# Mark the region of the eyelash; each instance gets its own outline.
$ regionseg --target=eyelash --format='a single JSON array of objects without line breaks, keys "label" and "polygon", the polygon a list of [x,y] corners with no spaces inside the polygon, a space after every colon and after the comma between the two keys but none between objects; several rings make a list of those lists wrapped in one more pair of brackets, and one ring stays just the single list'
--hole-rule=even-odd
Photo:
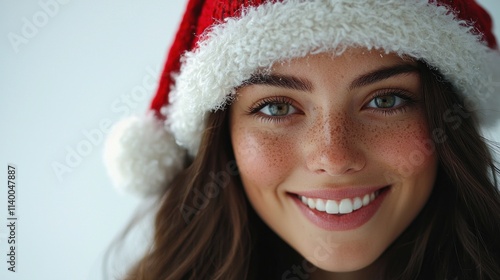
[{"label": "eyelash", "polygon": [[[387,90],[380,91],[373,95],[367,104],[371,102],[375,99],[380,97],[391,96],[395,96],[402,99],[402,105],[392,108],[385,109],[383,108],[373,108],[364,106],[365,109],[387,116],[393,115],[406,112],[406,110],[416,104],[418,100],[408,93],[404,91],[400,90],[387,89]],[[254,115],[264,122],[271,122],[280,123],[289,119],[292,115],[280,116],[273,116],[264,114],[260,112],[263,108],[269,105],[274,104],[285,104],[289,106],[292,106],[297,110],[297,106],[292,105],[295,103],[290,98],[282,96],[274,96],[272,97],[264,98],[251,106],[247,109],[248,115]]]},{"label": "eyelash", "polygon": [[386,108],[388,109],[380,108],[372,108],[364,106],[366,109],[371,110],[376,113],[379,113],[387,116],[405,112],[419,101],[408,93],[404,91],[400,90],[392,89],[387,89],[378,92],[371,97],[369,104],[373,100],[380,97],[390,96],[394,96],[398,97],[402,99],[402,104],[394,108]]},{"label": "eyelash", "polygon": [[261,120],[265,122],[271,122],[280,123],[289,119],[291,115],[283,116],[272,116],[260,113],[261,110],[265,107],[272,104],[285,104],[289,106],[297,107],[292,105],[294,102],[290,98],[282,96],[275,96],[271,97],[265,98],[250,106],[247,110],[248,114],[253,115],[257,117]]}]

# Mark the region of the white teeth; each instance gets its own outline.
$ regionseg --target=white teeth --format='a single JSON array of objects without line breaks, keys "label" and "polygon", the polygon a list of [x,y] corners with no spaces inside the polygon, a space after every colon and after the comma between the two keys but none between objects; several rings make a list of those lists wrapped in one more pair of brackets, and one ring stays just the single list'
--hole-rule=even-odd
[{"label": "white teeth", "polygon": [[362,200],[358,197],[357,197],[353,199],[353,210],[356,210],[362,207],[363,205]]},{"label": "white teeth", "polygon": [[[370,199],[370,195],[366,194],[363,198],[363,206],[365,206],[369,204],[371,200]],[[304,200],[304,197],[303,198]]]},{"label": "white teeth", "polygon": [[339,207],[336,201],[332,200],[327,200],[326,207],[326,212],[329,214],[338,214],[339,212]]},{"label": "white teeth", "polygon": [[317,199],[316,204],[316,209],[319,211],[326,211],[326,206],[324,200],[320,199]]},{"label": "white teeth", "polygon": [[344,214],[351,213],[353,210],[353,205],[351,199],[342,199],[339,205],[339,212],[340,214]]},{"label": "white teeth", "polygon": [[350,213],[370,204],[378,195],[381,192],[377,191],[370,194],[367,194],[362,197],[347,198],[340,200],[340,202],[333,200],[326,200],[322,199],[308,198],[303,196],[299,196],[300,200],[311,209],[315,209],[318,211],[325,212],[329,214],[346,214]]},{"label": "white teeth", "polygon": [[313,199],[309,198],[308,199],[307,201],[309,208],[314,209],[315,209],[315,201]]}]

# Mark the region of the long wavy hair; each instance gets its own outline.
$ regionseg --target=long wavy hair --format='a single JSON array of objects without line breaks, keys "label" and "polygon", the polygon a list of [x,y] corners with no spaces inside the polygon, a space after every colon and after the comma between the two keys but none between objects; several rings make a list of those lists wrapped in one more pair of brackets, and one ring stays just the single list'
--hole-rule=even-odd
[{"label": "long wavy hair", "polygon": [[[500,196],[496,180],[498,172],[486,141],[479,133],[475,112],[466,109],[465,100],[457,95],[450,84],[443,80],[441,75],[421,62],[419,65],[426,109],[426,114],[434,150],[439,158],[438,173],[433,191],[426,205],[412,223],[382,255],[383,260],[378,279],[500,279]],[[300,265],[305,260],[267,227],[254,211],[246,198],[237,170],[230,139],[228,108],[209,114],[201,146],[196,157],[187,161],[185,169],[176,178],[162,196],[155,218],[153,244],[144,256],[127,273],[126,280],[153,279],[193,279],[282,279],[285,272],[295,265]],[[432,136],[436,134],[442,135],[438,139]]]}]

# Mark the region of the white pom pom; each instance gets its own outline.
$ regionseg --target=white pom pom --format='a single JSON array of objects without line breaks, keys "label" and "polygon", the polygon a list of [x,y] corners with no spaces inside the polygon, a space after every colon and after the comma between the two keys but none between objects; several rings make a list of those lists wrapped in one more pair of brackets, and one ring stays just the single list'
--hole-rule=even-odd
[{"label": "white pom pom", "polygon": [[145,196],[157,194],[161,192],[182,168],[186,152],[176,144],[174,137],[165,129],[163,122],[159,120],[152,113],[142,117],[132,116],[115,124],[108,136],[104,148],[104,162],[115,187],[120,191],[124,192],[128,192]]}]

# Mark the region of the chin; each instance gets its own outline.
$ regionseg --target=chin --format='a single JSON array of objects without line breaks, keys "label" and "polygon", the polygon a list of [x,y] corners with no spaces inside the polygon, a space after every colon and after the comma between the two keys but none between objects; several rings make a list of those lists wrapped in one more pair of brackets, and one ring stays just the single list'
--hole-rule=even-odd
[{"label": "chin", "polygon": [[343,273],[360,271],[369,267],[376,262],[377,258],[365,258],[367,257],[351,258],[341,257],[337,258],[333,256],[325,260],[319,260],[315,258],[307,258],[308,261],[318,268],[324,271],[328,272],[332,272]]},{"label": "chin", "polygon": [[316,267],[326,272],[340,273],[344,273],[360,271],[368,269],[379,262],[386,248],[383,244],[372,244],[363,242],[347,243],[342,242],[331,235],[327,235],[312,242],[308,242],[302,246],[295,248],[299,254]]}]

